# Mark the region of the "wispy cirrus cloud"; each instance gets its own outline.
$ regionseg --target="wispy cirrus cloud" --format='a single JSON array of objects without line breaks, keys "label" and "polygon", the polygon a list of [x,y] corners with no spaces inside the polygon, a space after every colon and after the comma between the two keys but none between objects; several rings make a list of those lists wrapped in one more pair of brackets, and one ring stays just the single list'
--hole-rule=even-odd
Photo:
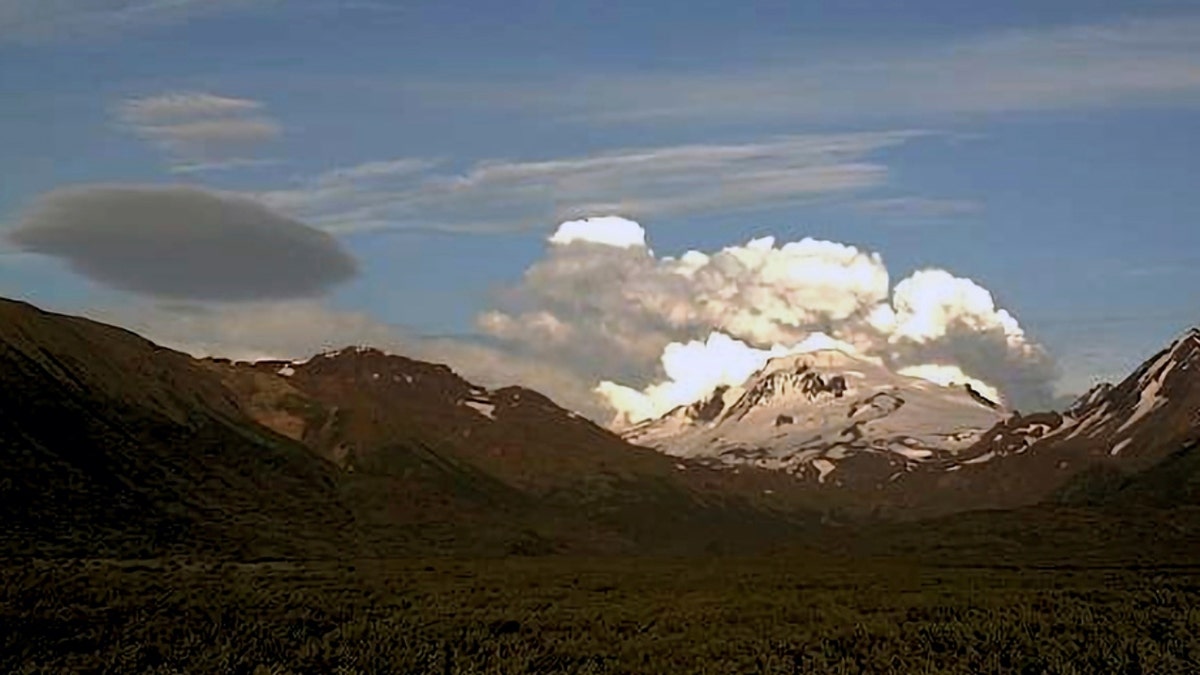
[{"label": "wispy cirrus cloud", "polygon": [[458,173],[442,170],[437,160],[405,159],[340,168],[310,179],[292,188],[261,193],[255,196],[273,207],[333,230],[407,228],[449,231],[496,232],[533,229],[564,220],[609,213],[620,213],[635,217],[657,217],[698,213],[718,213],[777,206],[870,189],[886,182],[888,168],[872,155],[927,135],[928,131],[893,131],[785,136],[741,144],[697,144],[616,150],[592,155],[540,160],[483,160]]},{"label": "wispy cirrus cloud", "polygon": [[208,15],[272,4],[283,4],[276,0],[4,0],[0,5],[0,41],[37,42],[63,38],[100,36],[148,26],[170,24]]},{"label": "wispy cirrus cloud", "polygon": [[155,124],[199,118],[219,117],[261,112],[265,107],[261,102],[249,99],[222,96],[204,92],[174,92],[151,96],[127,99],[119,107],[118,112],[123,120],[131,124]]},{"label": "wispy cirrus cloud", "polygon": [[426,100],[456,104],[523,109],[588,123],[643,123],[681,120],[719,122],[764,120],[819,121],[939,114],[978,114],[1164,104],[1200,105],[1200,14],[1171,17],[986,33],[950,41],[891,47],[824,48],[820,53],[799,53],[764,64],[732,65],[723,70],[596,73],[572,73],[570,78],[483,83],[443,82],[409,85]]},{"label": "wispy cirrus cloud", "polygon": [[942,219],[979,213],[984,206],[980,203],[972,200],[935,198],[916,196],[900,196],[860,200],[849,204],[855,211],[872,216],[897,219]]},{"label": "wispy cirrus cloud", "polygon": [[224,160],[185,162],[181,162],[170,165],[168,171],[173,174],[193,174],[249,168],[279,165],[281,160],[269,159],[233,158]]},{"label": "wispy cirrus cloud", "polygon": [[156,95],[126,99],[114,108],[114,116],[121,127],[150,142],[165,152],[175,173],[207,171],[258,165],[264,161],[246,157],[260,146],[282,135],[282,126],[267,114],[263,103],[255,100],[222,96],[204,92],[171,92]]}]

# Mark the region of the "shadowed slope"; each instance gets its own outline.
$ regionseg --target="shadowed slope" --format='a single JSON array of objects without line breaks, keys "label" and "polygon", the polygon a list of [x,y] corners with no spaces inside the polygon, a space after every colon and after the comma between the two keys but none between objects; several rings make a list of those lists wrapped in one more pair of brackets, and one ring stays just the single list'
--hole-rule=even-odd
[{"label": "shadowed slope", "polygon": [[414,449],[483,476],[489,498],[466,503],[446,499],[442,490],[426,495],[436,506],[418,512],[427,522],[433,513],[439,520],[501,514],[521,527],[550,532],[572,545],[631,548],[671,546],[675,543],[725,542],[732,547],[789,536],[808,519],[793,500],[795,480],[760,470],[734,474],[678,460],[627,443],[614,434],[532,390],[512,386],[490,391],[467,382],[448,368],[366,348],[348,348],[319,355],[303,362],[263,362],[248,364],[209,361],[256,420],[305,443],[345,469],[352,485],[368,482],[405,483],[409,494],[422,494],[432,486],[427,480],[413,481],[414,472],[407,467]]},{"label": "shadowed slope", "polygon": [[222,384],[185,355],[161,348],[131,333],[87,320],[50,314],[21,303],[0,300],[0,457],[5,469],[0,498],[5,504],[4,549],[16,553],[46,550],[130,555],[176,548],[221,550],[244,555],[275,555],[315,549],[333,550],[345,542],[344,527],[352,519],[337,499],[334,467],[301,447],[245,419]]},{"label": "shadowed slope", "polygon": [[757,546],[794,535],[803,521],[789,505],[766,498],[760,484],[699,467],[687,467],[651,451],[634,447],[533,391],[513,387],[490,392],[464,381],[445,367],[366,350],[344,350],[300,364],[200,361],[155,345],[127,331],[86,320],[43,312],[23,303],[0,300],[0,459],[6,467],[0,489],[6,507],[0,547],[5,553],[136,556],[182,550],[240,557],[582,551],[696,550],[712,543],[730,547]]}]

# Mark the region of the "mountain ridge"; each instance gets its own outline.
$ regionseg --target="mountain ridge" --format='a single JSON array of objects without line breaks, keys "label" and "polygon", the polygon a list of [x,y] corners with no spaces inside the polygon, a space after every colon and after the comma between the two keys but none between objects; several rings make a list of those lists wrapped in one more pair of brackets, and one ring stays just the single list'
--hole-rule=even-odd
[{"label": "mountain ridge", "polygon": [[45,312],[27,304],[0,300],[0,459],[6,466],[0,497],[11,505],[0,532],[0,550],[9,555],[109,554],[124,557],[186,551],[254,558],[422,553],[587,552],[696,550],[717,541],[751,548],[802,531],[813,518],[798,509],[768,500],[755,484],[737,490],[738,477],[684,465],[646,449],[638,449],[532,391],[516,387],[484,391],[444,367],[364,349],[344,350],[301,363],[238,364],[216,359],[198,360],[156,345],[128,331],[87,320]]},{"label": "mountain ridge", "polygon": [[[955,391],[993,413],[988,424],[978,424],[942,447],[915,447],[891,430],[870,429],[871,422],[911,410],[915,397],[887,376],[863,367],[848,367],[850,355],[831,359],[820,382],[828,387],[792,387],[799,394],[782,402],[791,408],[774,410],[766,399],[751,401],[732,422],[725,414],[747,393],[782,373],[792,373],[815,385],[814,372],[803,368],[789,371],[787,357],[776,359],[741,384],[719,389],[710,397],[624,431],[625,438],[677,455],[703,459],[715,466],[755,466],[797,474],[830,500],[831,508],[909,519],[967,510],[1029,506],[1050,498],[1078,475],[1124,475],[1140,472],[1163,460],[1172,450],[1200,436],[1200,329],[1194,328],[1180,335],[1118,384],[1097,384],[1064,410],[1023,413],[998,406],[969,386],[936,389],[949,396]],[[828,432],[796,437],[770,429],[769,420],[781,429],[814,415],[842,420]],[[736,427],[756,405],[762,408],[758,426],[749,433]],[[875,375],[868,387],[842,385],[862,381],[864,375]],[[909,386],[918,390],[938,386],[918,380]],[[948,424],[946,419],[933,419],[923,430]],[[866,410],[867,424],[857,424]]]},{"label": "mountain ridge", "polygon": [[[7,468],[0,497],[18,506],[6,514],[0,549],[9,554],[111,551],[115,556],[204,549],[244,557],[427,553],[567,552],[751,550],[815,532],[818,524],[911,520],[972,510],[1023,507],[1044,503],[1149,504],[1156,488],[1192,500],[1195,466],[1193,446],[1200,435],[1200,334],[1192,330],[1114,386],[1098,387],[1064,412],[1019,413],[993,408],[975,392],[905,378],[864,385],[876,364],[837,356],[838,372],[822,370],[821,357],[775,359],[760,386],[718,388],[709,398],[671,412],[702,432],[730,419],[770,434],[786,433],[809,422],[793,403],[835,412],[838,449],[808,447],[792,472],[775,470],[766,454],[674,455],[635,445],[533,390],[515,386],[490,389],[471,384],[452,369],[365,347],[349,347],[294,361],[235,362],[220,358],[197,359],[156,345],[126,330],[0,299],[0,458]],[[911,445],[872,445],[862,428],[931,404],[920,397],[996,421],[979,436],[974,428],[942,453]]]}]

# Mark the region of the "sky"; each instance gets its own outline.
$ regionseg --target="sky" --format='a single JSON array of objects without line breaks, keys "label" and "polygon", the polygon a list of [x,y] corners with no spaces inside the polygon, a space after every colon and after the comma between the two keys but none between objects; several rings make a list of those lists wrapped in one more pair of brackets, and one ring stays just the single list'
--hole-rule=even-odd
[{"label": "sky", "polygon": [[421,2],[374,0],[0,0],[0,295],[113,322],[195,355],[290,358],[358,342],[439,361],[486,383],[521,382],[597,417],[623,410],[606,391],[644,397],[673,380],[670,354],[700,348],[701,362],[790,349],[819,333],[903,369],[945,372],[994,386],[1010,404],[1027,408],[1055,404],[1101,380],[1119,379],[1200,317],[1200,2],[839,2]]}]

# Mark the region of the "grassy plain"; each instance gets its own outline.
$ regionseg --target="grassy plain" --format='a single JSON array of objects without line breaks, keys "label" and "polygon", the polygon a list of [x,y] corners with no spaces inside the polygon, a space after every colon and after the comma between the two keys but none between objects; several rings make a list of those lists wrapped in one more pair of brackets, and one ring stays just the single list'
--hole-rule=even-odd
[{"label": "grassy plain", "polygon": [[8,560],[0,571],[0,671],[7,673],[112,672],[147,673],[965,673],[1200,673],[1200,566],[943,566],[897,559],[843,559],[818,553],[791,553],[753,557],[424,559],[235,563],[180,558],[139,561],[86,560],[70,561]]}]

